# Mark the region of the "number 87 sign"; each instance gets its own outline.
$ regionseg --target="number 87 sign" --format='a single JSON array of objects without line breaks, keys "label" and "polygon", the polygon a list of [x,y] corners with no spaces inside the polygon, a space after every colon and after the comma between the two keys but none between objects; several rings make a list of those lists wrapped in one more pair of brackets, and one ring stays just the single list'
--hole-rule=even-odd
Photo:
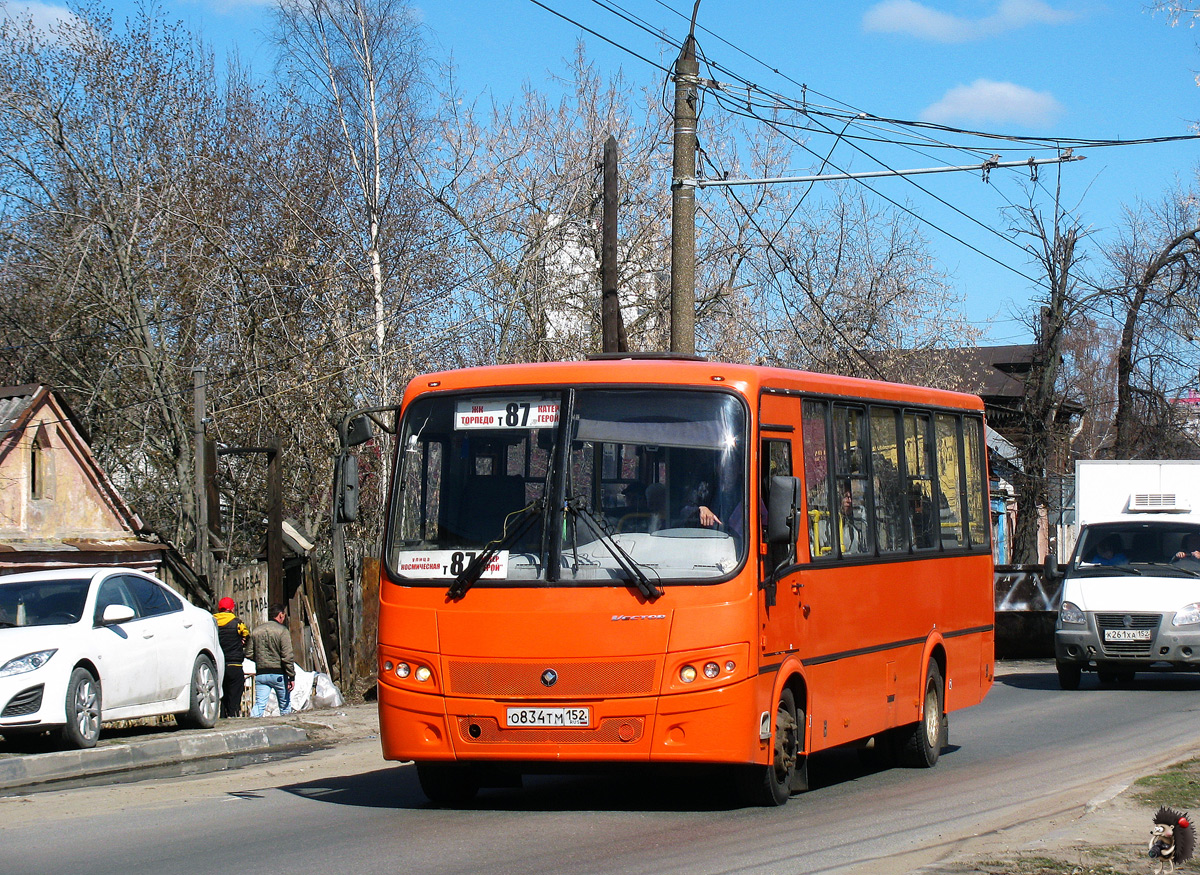
[{"label": "number 87 sign", "polygon": [[555,426],[558,422],[559,407],[557,398],[520,397],[475,399],[457,402],[455,410],[455,430],[478,429],[529,429]]}]

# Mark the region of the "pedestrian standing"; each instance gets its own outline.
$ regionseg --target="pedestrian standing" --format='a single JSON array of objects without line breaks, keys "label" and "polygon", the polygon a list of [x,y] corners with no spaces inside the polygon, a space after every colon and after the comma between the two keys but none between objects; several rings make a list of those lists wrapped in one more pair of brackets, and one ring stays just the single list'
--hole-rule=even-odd
[{"label": "pedestrian standing", "polygon": [[255,687],[255,699],[251,714],[252,718],[262,716],[268,702],[271,690],[275,690],[281,716],[290,712],[290,693],[294,685],[295,666],[290,633],[286,626],[287,616],[286,607],[281,604],[271,604],[268,609],[268,620],[255,628],[251,634],[246,649],[246,657],[254,660],[256,664]]},{"label": "pedestrian standing", "polygon": [[243,664],[245,653],[245,644],[250,635],[249,628],[235,615],[235,604],[233,598],[225,597],[218,602],[218,610],[214,615],[218,630],[218,641],[224,654],[225,670],[222,692],[220,716],[224,718],[241,716],[241,703],[244,687],[244,675]]}]

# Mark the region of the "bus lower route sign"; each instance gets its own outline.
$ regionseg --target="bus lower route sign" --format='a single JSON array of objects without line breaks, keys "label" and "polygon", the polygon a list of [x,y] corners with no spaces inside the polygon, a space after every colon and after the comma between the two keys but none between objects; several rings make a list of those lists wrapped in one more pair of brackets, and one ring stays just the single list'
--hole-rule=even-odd
[{"label": "bus lower route sign", "polygon": [[[463,573],[483,550],[427,550],[425,551],[402,551],[397,555],[395,571],[402,577],[412,579],[452,579]],[[507,575],[509,551],[496,551],[481,575],[481,579],[504,579]]]}]

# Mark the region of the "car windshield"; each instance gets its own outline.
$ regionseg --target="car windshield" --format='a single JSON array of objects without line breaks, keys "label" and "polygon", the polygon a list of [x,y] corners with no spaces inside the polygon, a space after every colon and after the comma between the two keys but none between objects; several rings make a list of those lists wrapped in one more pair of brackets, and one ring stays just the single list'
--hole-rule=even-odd
[{"label": "car windshield", "polygon": [[1085,528],[1072,560],[1069,573],[1075,576],[1139,575],[1148,574],[1172,576],[1200,576],[1200,525],[1188,523],[1142,522],[1124,522],[1092,525]]},{"label": "car windshield", "polygon": [[47,580],[6,583],[0,582],[0,628],[27,626],[65,625],[77,622],[82,617],[89,583],[86,579]]},{"label": "car windshield", "polygon": [[458,577],[482,551],[489,551],[474,577],[482,582],[539,580],[566,585],[646,578],[651,581],[717,579],[729,575],[746,554],[746,412],[738,397],[724,392],[658,389],[580,389],[559,391],[425,396],[409,406],[400,430],[403,451],[387,557],[394,574],[414,581],[441,582]]}]

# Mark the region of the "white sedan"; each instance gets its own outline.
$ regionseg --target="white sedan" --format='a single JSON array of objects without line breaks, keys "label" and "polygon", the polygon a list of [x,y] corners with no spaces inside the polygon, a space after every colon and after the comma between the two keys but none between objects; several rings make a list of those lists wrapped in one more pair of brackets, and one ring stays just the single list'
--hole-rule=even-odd
[{"label": "white sedan", "polygon": [[0,734],[7,736],[55,730],[67,746],[83,748],[95,746],[102,721],[172,714],[182,726],[208,728],[216,723],[224,662],[213,617],[207,611],[187,603],[159,580],[136,570],[110,567],[69,569],[0,576]]}]

